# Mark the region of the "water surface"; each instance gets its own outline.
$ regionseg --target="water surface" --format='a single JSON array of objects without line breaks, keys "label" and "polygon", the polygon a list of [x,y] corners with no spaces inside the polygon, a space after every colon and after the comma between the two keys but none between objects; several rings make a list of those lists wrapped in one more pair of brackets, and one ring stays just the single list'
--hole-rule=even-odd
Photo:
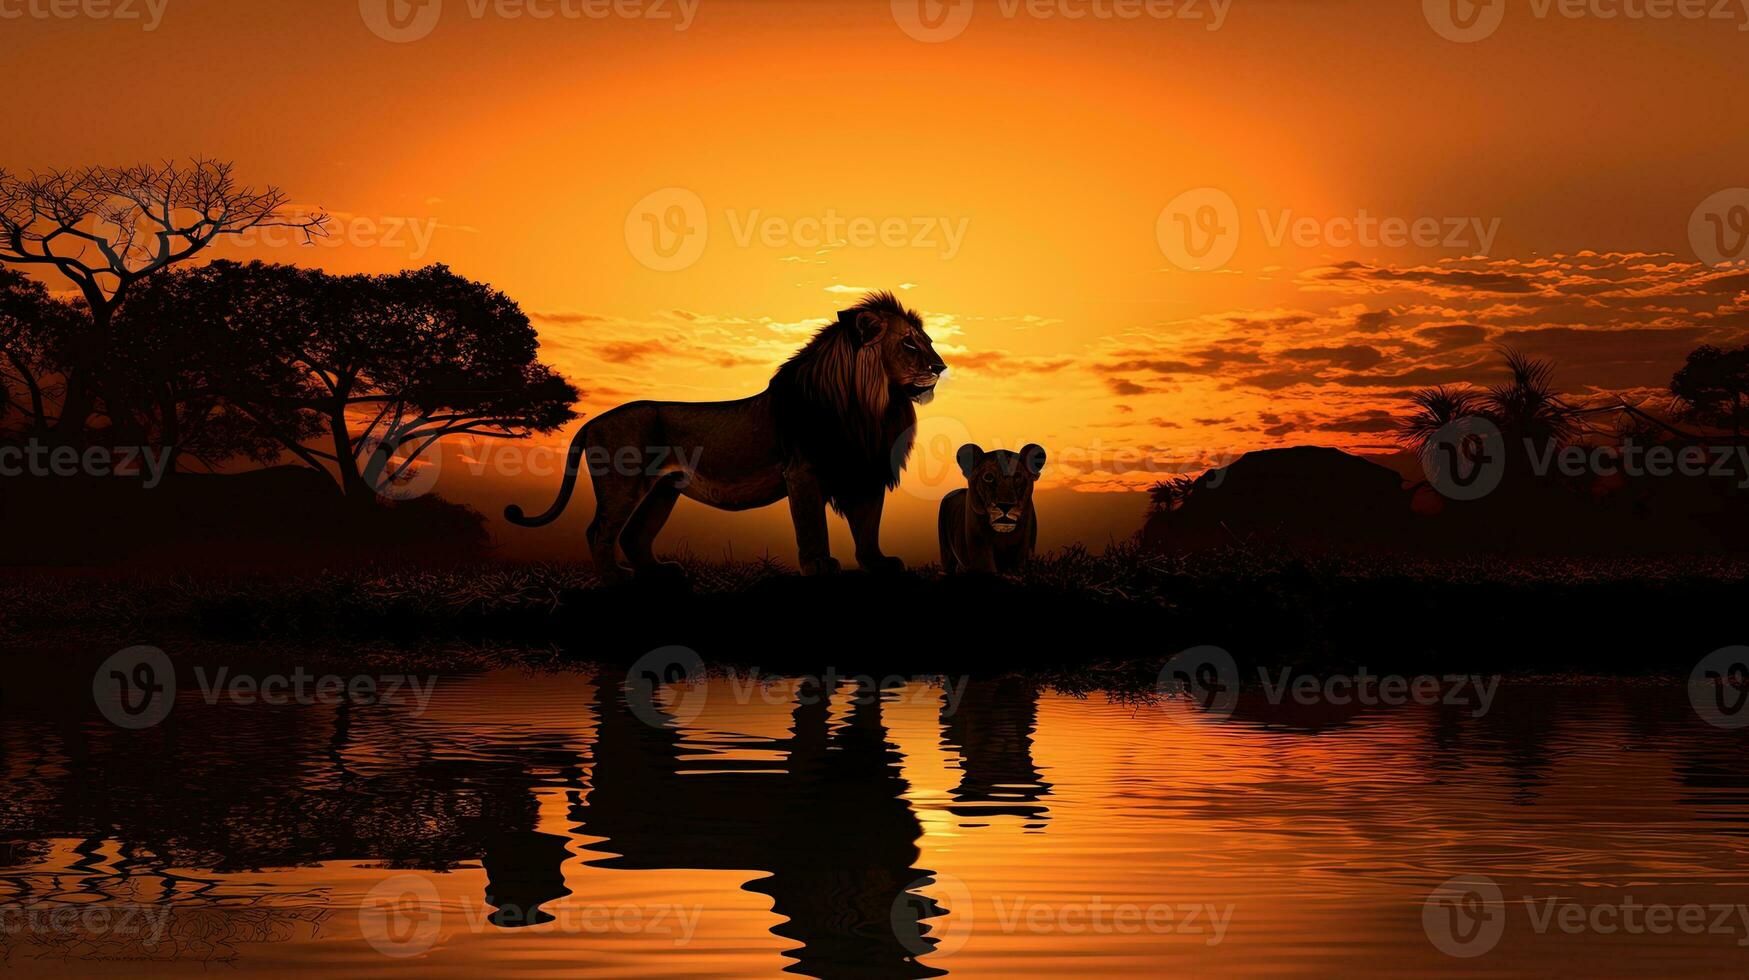
[{"label": "water surface", "polygon": [[[1467,705],[1286,712],[1244,700],[1232,719],[1213,723],[1179,702],[1151,706],[1041,691],[1020,680],[913,680],[884,690],[850,681],[727,679],[630,698],[616,672],[509,669],[430,678],[429,697],[274,705],[209,702],[183,665],[173,709],[160,724],[132,731],[111,723],[94,701],[84,666],[6,686],[0,737],[0,951],[15,972],[183,973],[207,964],[245,972],[306,968],[436,975],[759,977],[1085,976],[1137,971],[1230,975],[1399,974],[1407,969],[1517,976],[1550,971],[1672,976],[1741,971],[1749,954],[1749,791],[1744,737],[1701,721],[1679,684],[1505,684],[1483,716]],[[1638,908],[1669,906],[1663,931],[1621,925]],[[1683,909],[1700,909],[1706,928],[1681,927]]]}]

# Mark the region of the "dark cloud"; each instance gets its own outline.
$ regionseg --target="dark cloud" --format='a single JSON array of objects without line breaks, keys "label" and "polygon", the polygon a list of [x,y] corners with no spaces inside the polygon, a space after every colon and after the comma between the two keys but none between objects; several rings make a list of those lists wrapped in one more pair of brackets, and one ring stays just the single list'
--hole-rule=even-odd
[{"label": "dark cloud", "polygon": [[1281,351],[1280,356],[1295,361],[1313,363],[1325,363],[1357,370],[1374,366],[1383,360],[1383,354],[1375,348],[1367,345],[1341,345],[1291,348]]},{"label": "dark cloud", "polygon": [[537,311],[529,315],[531,319],[537,322],[560,324],[575,324],[607,321],[606,317],[592,314],[573,312],[547,311]]},{"label": "dark cloud", "polygon": [[1373,311],[1364,311],[1355,315],[1352,321],[1352,328],[1363,333],[1375,333],[1381,331],[1394,322],[1397,316],[1396,311],[1389,309]]},{"label": "dark cloud", "polygon": [[1387,411],[1374,409],[1319,421],[1313,424],[1312,428],[1321,431],[1348,433],[1377,433],[1394,431],[1398,428],[1397,418]]},{"label": "dark cloud", "polygon": [[1488,334],[1486,329],[1478,325],[1458,323],[1432,325],[1419,328],[1413,332],[1412,337],[1418,342],[1438,351],[1454,350],[1477,345],[1485,341]]},{"label": "dark cloud", "polygon": [[1111,363],[1094,365],[1096,370],[1107,373],[1128,373],[1140,371],[1164,375],[1199,373],[1203,370],[1201,366],[1178,360],[1161,360],[1131,359]]},{"label": "dark cloud", "polygon": [[596,347],[595,351],[598,357],[607,362],[622,364],[638,362],[651,355],[666,353],[669,349],[667,345],[659,341],[622,341],[603,344]]},{"label": "dark cloud", "polygon": [[1535,294],[1542,288],[1533,277],[1515,273],[1454,268],[1423,267],[1399,268],[1372,265],[1356,261],[1347,261],[1330,266],[1309,270],[1301,277],[1307,285],[1353,283],[1361,284],[1415,286],[1476,294],[1508,295]]},{"label": "dark cloud", "polygon": [[976,371],[992,371],[1048,373],[1058,371],[1073,365],[1075,361],[1069,358],[1045,359],[1014,355],[1002,350],[988,350],[951,355],[950,367]]}]

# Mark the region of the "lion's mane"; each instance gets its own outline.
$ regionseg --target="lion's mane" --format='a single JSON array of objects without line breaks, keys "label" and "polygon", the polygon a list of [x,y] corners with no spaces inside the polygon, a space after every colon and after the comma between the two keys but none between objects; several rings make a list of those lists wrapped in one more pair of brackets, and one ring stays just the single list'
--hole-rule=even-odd
[{"label": "lion's mane", "polygon": [[889,291],[872,294],[816,333],[810,341],[778,369],[769,385],[779,440],[788,454],[796,455],[813,467],[829,504],[841,514],[847,504],[873,500],[896,487],[915,439],[916,413],[911,399],[892,389],[878,343],[859,343],[854,321],[861,312],[902,317],[921,330],[921,317],[901,304]]}]

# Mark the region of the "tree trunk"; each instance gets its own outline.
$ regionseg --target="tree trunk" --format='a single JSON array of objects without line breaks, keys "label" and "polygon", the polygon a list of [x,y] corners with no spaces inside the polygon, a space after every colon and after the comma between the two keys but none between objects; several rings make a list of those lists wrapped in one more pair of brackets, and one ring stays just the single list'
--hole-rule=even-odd
[{"label": "tree trunk", "polygon": [[83,444],[86,424],[95,409],[95,398],[88,385],[87,378],[88,373],[82,365],[69,366],[60,415],[50,432],[51,440],[57,444],[78,446]]},{"label": "tree trunk", "polygon": [[347,500],[359,506],[372,505],[377,502],[377,495],[374,488],[366,479],[351,448],[350,432],[346,420],[346,398],[340,397],[329,409],[328,416],[330,435],[334,445],[335,462],[342,491]]},{"label": "tree trunk", "polygon": [[168,450],[166,458],[166,475],[174,471],[182,440],[180,421],[178,414],[178,402],[174,392],[167,387],[161,396],[159,410],[162,416],[160,441],[163,449]]},{"label": "tree trunk", "polygon": [[93,386],[94,377],[107,359],[108,340],[115,307],[104,300],[101,293],[89,287],[85,292],[92,322],[90,334],[81,342],[73,345],[72,358],[65,375],[65,392],[60,415],[50,434],[52,441],[61,445],[84,446],[87,425],[96,408],[96,392]]},{"label": "tree trunk", "polygon": [[14,352],[7,352],[8,359],[25,385],[31,402],[30,408],[31,420],[29,430],[33,435],[41,436],[50,430],[45,397],[40,383],[28,364]]}]

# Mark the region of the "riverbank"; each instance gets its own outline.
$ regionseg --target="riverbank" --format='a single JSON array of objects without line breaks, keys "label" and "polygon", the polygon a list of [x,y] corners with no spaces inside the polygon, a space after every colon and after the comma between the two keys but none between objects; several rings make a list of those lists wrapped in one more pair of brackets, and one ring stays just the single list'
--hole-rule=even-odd
[{"label": "riverbank", "polygon": [[12,569],[0,574],[0,645],[15,650],[70,641],[117,647],[172,636],[230,642],[414,647],[451,641],[554,649],[577,660],[628,661],[657,646],[691,646],[710,662],[805,670],[857,662],[900,673],[1157,663],[1188,646],[1217,645],[1245,663],[1426,672],[1523,671],[1634,674],[1684,672],[1713,649],[1744,641],[1744,632],[1726,616],[1749,581],[1749,563],[1734,559],[1442,560],[1298,556],[1237,550],[1172,557],[1121,544],[1100,555],[1073,548],[1048,554],[1017,579],[944,578],[934,566],[890,578],[849,572],[827,579],[804,579],[776,560],[721,563],[685,560],[688,583],[602,588],[587,564],[376,565],[339,570],[154,576]]}]

